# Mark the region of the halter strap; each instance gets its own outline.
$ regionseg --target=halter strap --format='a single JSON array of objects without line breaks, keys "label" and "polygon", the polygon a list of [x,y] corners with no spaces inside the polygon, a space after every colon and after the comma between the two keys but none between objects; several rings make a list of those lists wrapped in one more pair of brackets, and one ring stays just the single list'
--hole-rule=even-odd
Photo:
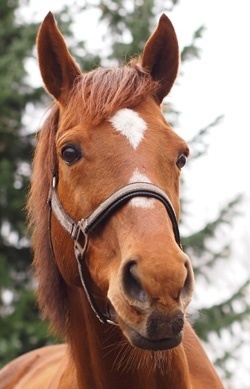
[{"label": "halter strap", "polygon": [[[115,192],[106,199],[88,216],[76,222],[66,213],[59,199],[56,188],[56,179],[54,176],[49,195],[48,202],[54,215],[60,224],[64,229],[72,238],[74,241],[74,251],[77,262],[80,278],[88,300],[92,308],[99,320],[103,323],[115,324],[108,315],[103,314],[97,305],[90,291],[90,289],[85,278],[84,279],[83,272],[87,270],[85,265],[84,258],[88,243],[88,233],[92,231],[103,221],[107,218],[121,206],[134,197],[144,197],[155,198],[163,203],[171,220],[175,239],[180,248],[182,249],[178,225],[174,209],[168,196],[163,190],[153,184],[144,182],[137,182],[126,185]],[[80,242],[84,236],[84,243],[83,246]]]}]

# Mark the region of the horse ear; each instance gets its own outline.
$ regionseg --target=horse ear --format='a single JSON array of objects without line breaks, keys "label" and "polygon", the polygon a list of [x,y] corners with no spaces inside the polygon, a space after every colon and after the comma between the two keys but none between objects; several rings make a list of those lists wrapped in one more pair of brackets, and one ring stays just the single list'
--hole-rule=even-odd
[{"label": "horse ear", "polygon": [[161,15],[158,26],[147,42],[142,56],[142,66],[146,71],[150,73],[153,79],[159,82],[159,86],[156,93],[157,100],[161,103],[163,99],[169,92],[176,78],[178,70],[179,60],[179,51],[177,37],[173,26],[168,17],[164,14]]},{"label": "horse ear", "polygon": [[50,11],[45,18],[39,30],[37,40],[37,46],[39,66],[44,83],[49,93],[54,96],[54,98],[64,105],[67,101],[68,95],[72,88],[75,79],[82,73],[71,56],[68,50],[62,35],[57,27],[55,19]]}]

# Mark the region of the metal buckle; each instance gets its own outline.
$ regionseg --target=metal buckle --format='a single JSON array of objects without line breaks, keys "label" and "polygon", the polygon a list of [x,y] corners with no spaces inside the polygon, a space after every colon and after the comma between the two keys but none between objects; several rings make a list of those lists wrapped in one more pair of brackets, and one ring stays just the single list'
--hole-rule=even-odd
[{"label": "metal buckle", "polygon": [[[74,250],[76,258],[83,258],[88,244],[88,235],[85,230],[86,226],[82,224],[83,220],[82,220],[77,223],[77,227],[76,236],[74,239]],[[84,238],[84,245],[82,246],[79,241],[80,235],[82,234]]]}]

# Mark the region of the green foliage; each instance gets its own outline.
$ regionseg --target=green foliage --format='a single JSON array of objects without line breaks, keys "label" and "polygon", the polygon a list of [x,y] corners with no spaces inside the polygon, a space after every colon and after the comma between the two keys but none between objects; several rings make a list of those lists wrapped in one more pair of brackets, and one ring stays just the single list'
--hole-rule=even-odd
[{"label": "green foliage", "polygon": [[219,304],[213,306],[209,308],[203,308],[201,312],[199,320],[195,323],[195,327],[200,337],[205,341],[209,341],[209,334],[211,330],[211,325],[213,322],[213,331],[217,333],[220,336],[222,330],[226,328],[230,328],[235,322],[241,322],[249,317],[250,313],[250,307],[245,299],[246,294],[249,293],[250,280],[247,280],[241,287],[226,300]]},{"label": "green foliage", "polygon": [[200,58],[200,49],[197,45],[197,40],[201,38],[202,38],[205,28],[204,26],[201,26],[194,32],[191,43],[183,48],[181,54],[181,58],[182,62],[192,60],[190,59],[196,58]]},{"label": "green foliage", "polygon": [[199,130],[197,134],[191,139],[190,139],[188,143],[191,150],[192,150],[192,154],[191,158],[195,158],[196,159],[200,157],[200,156],[204,156],[207,152],[209,147],[209,143],[206,140],[206,136],[209,134],[210,130],[220,124],[223,119],[223,115],[221,115],[216,118],[210,123],[203,128]]},{"label": "green foliage", "polygon": [[[23,210],[26,202],[26,189],[28,185],[30,170],[30,161],[33,147],[30,136],[24,136],[24,129],[22,123],[22,117],[28,103],[35,104],[41,97],[42,88],[34,89],[29,85],[24,61],[32,54],[37,28],[35,24],[27,26],[17,23],[15,13],[19,5],[19,1],[1,1],[0,6],[1,21],[0,26],[0,130],[0,247],[0,312],[1,316],[0,327],[1,338],[0,343],[0,363],[4,364],[11,358],[30,349],[33,339],[37,339],[36,346],[41,343],[40,337],[41,331],[45,333],[46,325],[38,321],[33,293],[33,287],[31,282],[30,267],[32,258],[29,248],[29,240],[26,234],[25,214]],[[10,301],[5,300],[8,295]]]},{"label": "green foliage", "polygon": [[[44,95],[43,88],[34,88],[30,86],[25,64],[28,58],[32,58],[37,31],[39,26],[35,23],[26,25],[15,17],[20,2],[3,0],[0,4],[1,21],[0,26],[0,145],[0,259],[0,312],[1,316],[0,327],[1,338],[0,343],[0,361],[1,365],[18,354],[47,343],[47,325],[40,320],[35,303],[34,290],[30,269],[32,260],[32,255],[29,248],[29,239],[27,235],[26,216],[24,210],[26,202],[26,195],[31,171],[30,164],[33,152],[33,145],[32,138],[25,130],[22,119],[28,104],[34,105],[41,101]],[[6,296],[11,296],[11,301],[6,302]],[[66,33],[68,29],[64,23],[63,28]]]},{"label": "green foliage", "polygon": [[34,291],[32,287],[27,290],[22,288],[22,291],[15,291],[14,300],[11,305],[9,303],[2,305],[2,311],[5,310],[2,316],[2,320],[0,322],[0,331],[1,335],[0,342],[0,360],[3,365],[12,359],[21,354],[34,348],[37,348],[53,342],[53,338],[49,336],[47,326],[41,319],[34,300]]},{"label": "green foliage", "polygon": [[[211,267],[216,260],[220,258],[228,257],[229,253],[229,247],[227,244],[218,252],[214,251],[213,246],[211,243],[211,239],[215,237],[218,232],[218,229],[223,225],[231,223],[233,217],[237,215],[236,207],[241,200],[241,196],[238,196],[224,207],[220,211],[218,216],[213,220],[206,224],[203,228],[198,231],[187,236],[182,239],[184,250],[191,254],[190,255],[191,258],[201,258],[198,262],[198,267],[194,266],[194,270],[197,274],[195,275],[204,274],[203,270],[203,266],[207,266]],[[206,260],[204,262],[204,255],[206,256]]]},{"label": "green foliage", "polygon": [[[114,12],[110,11],[110,7],[105,9],[103,4],[103,10],[101,19],[105,19],[108,23],[111,32],[115,39],[113,41],[111,58],[120,59],[118,60],[124,59],[125,61],[137,53],[141,53],[146,41],[152,30],[151,25],[153,14],[153,10],[154,0],[147,0],[142,2],[135,2],[131,8],[131,11],[126,10],[125,5],[123,1],[115,2],[112,1],[112,8],[118,7]],[[123,37],[127,34],[129,36],[128,43],[124,43]]]}]

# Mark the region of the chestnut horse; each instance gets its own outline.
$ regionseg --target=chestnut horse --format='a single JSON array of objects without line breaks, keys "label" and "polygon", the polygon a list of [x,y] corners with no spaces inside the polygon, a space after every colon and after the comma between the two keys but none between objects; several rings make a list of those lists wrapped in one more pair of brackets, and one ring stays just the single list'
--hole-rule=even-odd
[{"label": "chestnut horse", "polygon": [[23,355],[5,367],[0,375],[0,388],[43,389],[47,388],[120,389],[125,388],[214,389],[224,387],[185,316],[186,310],[193,294],[194,282],[190,260],[181,247],[177,222],[179,215],[179,177],[189,152],[187,144],[174,132],[164,118],[160,108],[162,100],[169,92],[177,75],[179,59],[177,38],[170,20],[162,14],[157,28],[148,41],[141,57],[120,68],[98,69],[82,74],[69,53],[55,22],[53,15],[49,13],[40,28],[37,41],[40,70],[47,90],[55,98],[55,103],[40,133],[34,161],[34,172],[28,206],[30,221],[33,228],[34,266],[38,282],[38,301],[45,318],[49,320],[53,329],[67,341],[67,345],[49,346]]}]

